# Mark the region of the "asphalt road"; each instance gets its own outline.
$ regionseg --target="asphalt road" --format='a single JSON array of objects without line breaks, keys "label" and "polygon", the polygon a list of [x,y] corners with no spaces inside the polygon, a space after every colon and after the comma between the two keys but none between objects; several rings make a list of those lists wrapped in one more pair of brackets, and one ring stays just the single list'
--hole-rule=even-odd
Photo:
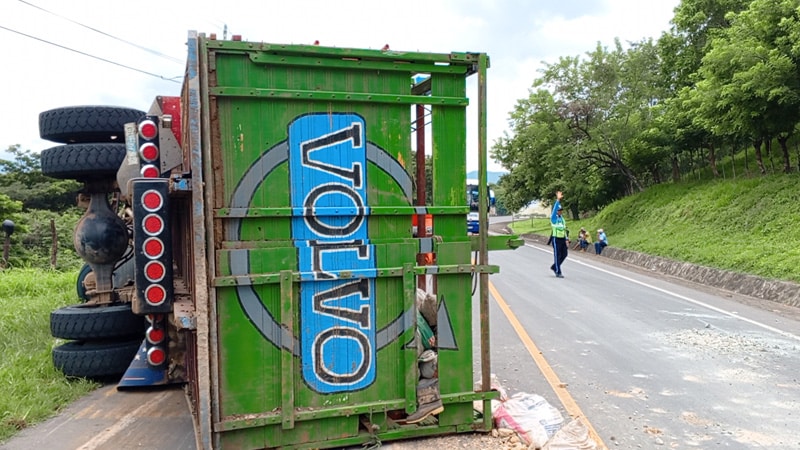
[{"label": "asphalt road", "polygon": [[[584,417],[604,447],[626,449],[659,448],[800,449],[800,311],[667,279],[594,255],[573,252],[563,266],[565,279],[557,279],[549,269],[552,257],[547,247],[532,244],[513,251],[490,252],[490,264],[500,265],[502,272],[491,276],[490,301],[492,370],[509,393],[526,392],[541,395],[568,419],[577,416]],[[188,408],[180,388],[145,392],[119,392],[109,385],[83,399],[52,420],[26,430],[0,447],[4,450],[37,448],[92,449],[142,448],[194,449],[194,440]],[[503,448],[494,442],[460,435],[449,440],[442,438],[384,444],[393,449],[432,448]],[[476,349],[475,379],[481,375]]]},{"label": "asphalt road", "polygon": [[33,427],[23,430],[20,434],[0,445],[0,449],[7,450],[51,449],[56,450],[124,450],[136,448],[151,450],[161,449],[178,450],[192,450],[196,448],[191,415],[182,389],[178,386],[136,391],[118,392],[114,385],[106,385],[74,403],[52,419]]},{"label": "asphalt road", "polygon": [[[511,252],[491,252],[490,263],[500,265],[501,273],[490,276],[495,295],[492,310],[492,339],[493,369],[513,391],[536,392],[570,415],[568,400],[572,400],[606,446],[624,448],[675,448],[800,449],[800,322],[796,311],[650,275],[596,255],[573,252],[563,266],[564,279],[557,279],[549,268],[553,258],[548,247],[533,244]],[[498,305],[504,303],[535,345],[518,371],[513,361],[523,361],[514,341],[520,336],[508,336],[509,318]],[[544,370],[531,370],[528,361],[538,351],[545,362]],[[550,369],[553,375],[544,388],[542,380]]]}]

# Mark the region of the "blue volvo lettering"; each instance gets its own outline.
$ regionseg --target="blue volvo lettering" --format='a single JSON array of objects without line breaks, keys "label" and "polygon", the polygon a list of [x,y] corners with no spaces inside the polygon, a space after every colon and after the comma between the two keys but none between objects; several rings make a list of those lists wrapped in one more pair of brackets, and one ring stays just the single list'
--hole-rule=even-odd
[{"label": "blue volvo lettering", "polygon": [[[375,278],[377,272],[373,246],[369,244],[367,227],[366,154],[365,124],[363,118],[355,114],[337,113],[301,116],[290,123],[288,133],[291,200],[293,208],[292,233],[298,254],[298,268],[302,276],[300,287],[300,327],[302,371],[304,381],[317,392],[332,393],[363,389],[374,382],[376,369]],[[358,274],[353,278],[339,277],[340,270]]]}]

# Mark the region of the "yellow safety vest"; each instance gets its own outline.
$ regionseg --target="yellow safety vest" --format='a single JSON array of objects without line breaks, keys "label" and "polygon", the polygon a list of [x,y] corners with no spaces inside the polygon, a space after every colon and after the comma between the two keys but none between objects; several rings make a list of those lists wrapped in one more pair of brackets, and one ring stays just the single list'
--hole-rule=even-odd
[{"label": "yellow safety vest", "polygon": [[556,223],[552,224],[552,235],[557,238],[566,238],[566,225],[563,217],[558,217]]}]

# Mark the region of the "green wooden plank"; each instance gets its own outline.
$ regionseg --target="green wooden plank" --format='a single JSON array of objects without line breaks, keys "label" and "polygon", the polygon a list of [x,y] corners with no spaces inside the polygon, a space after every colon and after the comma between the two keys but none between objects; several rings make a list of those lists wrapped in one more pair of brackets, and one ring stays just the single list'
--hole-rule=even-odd
[{"label": "green wooden plank", "polygon": [[[374,104],[393,104],[414,105],[420,102],[419,96],[402,94],[360,93],[344,91],[335,91],[267,88],[223,86],[210,89],[210,94],[217,97],[238,97],[265,98],[298,101],[333,102],[358,102]],[[438,106],[467,106],[469,102],[468,98],[462,97],[431,96],[425,99],[426,104],[434,104]]]},{"label": "green wooden plank", "polygon": [[320,56],[324,57],[347,58],[354,61],[363,60],[380,60],[418,62],[465,65],[471,68],[478,63],[479,53],[460,52],[440,53],[393,51],[331,47],[311,45],[301,45],[228,41],[205,40],[207,49],[214,50],[214,54],[222,54],[228,52],[239,54],[255,51],[260,52],[268,52],[278,55]]},{"label": "green wooden plank", "polygon": [[282,54],[273,54],[262,52],[250,52],[249,57],[255,63],[276,66],[284,65],[298,67],[306,67],[314,70],[325,69],[365,70],[396,71],[404,72],[410,75],[417,73],[444,73],[463,74],[467,72],[467,66],[461,65],[426,64],[404,61],[391,60],[387,61],[377,61],[368,59],[355,61],[351,58],[332,58],[327,55],[315,57],[299,56],[293,56]]}]

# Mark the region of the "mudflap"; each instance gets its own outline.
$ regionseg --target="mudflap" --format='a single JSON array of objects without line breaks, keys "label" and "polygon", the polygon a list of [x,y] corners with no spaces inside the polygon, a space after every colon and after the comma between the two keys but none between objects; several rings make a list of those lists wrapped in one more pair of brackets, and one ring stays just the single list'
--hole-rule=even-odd
[{"label": "mudflap", "polygon": [[142,342],[134,358],[123,376],[117,386],[118,390],[132,389],[138,387],[157,386],[169,384],[166,368],[154,368],[148,365],[146,356],[147,348],[147,343],[145,338]]}]

